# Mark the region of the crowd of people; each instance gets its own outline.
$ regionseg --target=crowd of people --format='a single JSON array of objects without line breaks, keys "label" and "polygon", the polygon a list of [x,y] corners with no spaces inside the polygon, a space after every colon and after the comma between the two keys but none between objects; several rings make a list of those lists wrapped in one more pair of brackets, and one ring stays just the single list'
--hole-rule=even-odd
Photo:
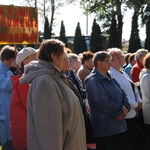
[{"label": "crowd of people", "polygon": [[[48,39],[43,41],[38,49],[30,47],[24,47],[19,51],[14,47],[7,45],[0,50],[0,145],[2,145],[2,150],[88,150],[87,144],[95,142],[95,150],[150,150],[150,145],[149,143],[150,137],[150,55],[147,49],[140,49],[133,53],[123,54],[122,50],[118,48],[110,48],[105,51],[101,51],[94,53],[90,51],[85,51],[80,54],[76,54],[66,47],[64,43],[59,40],[52,39]],[[91,128],[92,132],[88,133],[87,123],[89,123],[90,118]],[[94,138],[91,141],[90,137]]]}]

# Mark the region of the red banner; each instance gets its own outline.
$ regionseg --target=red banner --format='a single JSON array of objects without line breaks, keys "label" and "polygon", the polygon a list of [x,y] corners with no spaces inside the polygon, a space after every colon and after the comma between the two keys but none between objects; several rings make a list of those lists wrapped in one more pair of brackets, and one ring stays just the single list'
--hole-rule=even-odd
[{"label": "red banner", "polygon": [[38,12],[37,8],[29,7],[12,6],[0,5],[0,44],[34,44],[38,43]]}]

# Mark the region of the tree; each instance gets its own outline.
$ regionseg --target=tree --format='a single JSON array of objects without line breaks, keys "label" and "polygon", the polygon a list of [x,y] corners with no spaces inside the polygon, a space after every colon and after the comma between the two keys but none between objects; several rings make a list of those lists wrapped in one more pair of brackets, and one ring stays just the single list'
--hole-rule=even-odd
[{"label": "tree", "polygon": [[102,43],[102,39],[100,27],[96,22],[96,19],[94,19],[93,23],[91,36],[90,43],[90,50],[95,53],[95,52],[100,51],[104,50],[103,49]]},{"label": "tree", "polygon": [[116,16],[117,20],[118,28],[117,36],[118,40],[118,47],[121,48],[122,48],[122,33],[123,21],[122,8],[121,8],[123,1],[121,0],[100,0],[102,1],[97,0],[93,1],[94,0],[81,0],[81,5],[85,5],[86,4],[88,6],[85,11],[88,11],[90,13],[95,13],[97,17],[97,18],[101,23],[102,21],[102,26],[103,28],[107,28],[107,31],[110,26],[111,22],[113,16]]},{"label": "tree", "polygon": [[44,39],[50,39],[51,38],[51,34],[49,26],[49,22],[47,17],[45,17],[44,31]]},{"label": "tree", "polygon": [[115,47],[119,47],[118,42],[118,35],[117,37],[118,33],[117,26],[115,15],[112,19],[110,29],[110,33],[109,44],[109,48]]},{"label": "tree", "polygon": [[[146,25],[147,22],[149,18],[150,10],[150,4],[149,0],[143,0],[141,5],[139,7],[141,8],[139,9],[140,11],[139,10],[142,21],[142,25]],[[136,3],[136,2],[135,1],[135,3]]]},{"label": "tree", "polygon": [[87,51],[87,46],[84,34],[82,37],[82,49],[85,51]]},{"label": "tree", "polygon": [[123,15],[126,10],[127,12],[127,9],[136,9],[138,13],[138,11],[142,8],[145,8],[145,5],[148,5],[149,0],[93,0],[81,0],[81,2],[80,2],[86,12],[91,13],[95,13],[97,17],[102,24],[102,28],[109,28],[110,26],[111,20],[113,16],[116,16],[118,28],[118,35],[117,33],[118,41],[118,47],[121,48],[122,48],[122,35],[123,19]]},{"label": "tree", "polygon": [[128,52],[131,53],[136,52],[140,47],[141,49],[141,44],[139,36],[138,21],[138,19],[136,11],[135,11],[133,16],[132,19],[132,25],[130,38],[129,43],[129,47]]},{"label": "tree", "polygon": [[146,6],[145,4],[142,8],[140,14],[141,12],[142,25],[146,25],[146,35],[145,44],[145,48],[149,50],[150,52],[150,2],[148,1]]},{"label": "tree", "polygon": [[40,17],[43,18],[41,22],[41,23],[45,21],[44,20],[47,14],[48,18],[50,18],[49,26],[51,35],[52,35],[53,27],[54,26],[55,14],[58,13],[59,9],[67,4],[73,3],[76,0],[42,0],[44,1],[40,0],[24,0],[24,1],[22,0],[23,4],[29,7],[29,6],[32,7],[34,6],[39,8],[38,11]]},{"label": "tree", "polygon": [[65,31],[65,27],[63,21],[61,21],[61,25],[60,34],[59,40],[60,40],[66,44],[66,48],[67,46],[67,40]]},{"label": "tree", "polygon": [[37,0],[26,0],[22,2],[24,3],[22,4],[29,6],[30,7],[34,7],[32,6],[37,7]]},{"label": "tree", "polygon": [[77,24],[77,26],[75,31],[74,44],[74,53],[78,54],[83,52],[86,51],[88,50],[83,48],[85,48],[85,39],[82,35],[79,21]]},{"label": "tree", "polygon": [[150,53],[150,15],[146,25],[146,34],[145,45],[145,49],[147,49]]}]

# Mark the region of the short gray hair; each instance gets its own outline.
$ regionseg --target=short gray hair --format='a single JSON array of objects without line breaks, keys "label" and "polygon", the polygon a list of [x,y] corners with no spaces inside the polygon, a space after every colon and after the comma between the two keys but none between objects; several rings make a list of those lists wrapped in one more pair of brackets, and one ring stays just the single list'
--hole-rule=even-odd
[{"label": "short gray hair", "polygon": [[77,54],[73,53],[70,53],[66,55],[68,56],[70,61],[72,61],[74,58],[74,60],[79,59],[79,56]]},{"label": "short gray hair", "polygon": [[106,51],[98,51],[100,52],[96,52],[94,55],[93,59],[93,63],[94,67],[97,67],[97,61],[102,61],[106,58],[111,58],[111,54],[110,56]]},{"label": "short gray hair", "polygon": [[135,60],[138,61],[139,61],[142,56],[148,53],[148,50],[146,49],[138,49],[135,54]]}]

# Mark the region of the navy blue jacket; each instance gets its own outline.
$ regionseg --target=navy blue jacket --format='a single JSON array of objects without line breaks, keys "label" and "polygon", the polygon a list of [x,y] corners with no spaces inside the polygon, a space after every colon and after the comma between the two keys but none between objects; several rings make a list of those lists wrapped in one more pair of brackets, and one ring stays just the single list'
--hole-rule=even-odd
[{"label": "navy blue jacket", "polygon": [[126,106],[130,110],[130,106],[127,99],[126,95],[119,85],[116,80],[111,77],[108,72],[109,79],[102,74],[96,69],[93,69],[91,73],[87,77],[85,80],[87,95],[88,93],[88,99],[90,107],[91,114],[91,118],[94,135],[96,138],[108,136],[118,134],[126,131],[127,129],[125,119],[119,121],[115,118],[123,113],[123,107]]}]

